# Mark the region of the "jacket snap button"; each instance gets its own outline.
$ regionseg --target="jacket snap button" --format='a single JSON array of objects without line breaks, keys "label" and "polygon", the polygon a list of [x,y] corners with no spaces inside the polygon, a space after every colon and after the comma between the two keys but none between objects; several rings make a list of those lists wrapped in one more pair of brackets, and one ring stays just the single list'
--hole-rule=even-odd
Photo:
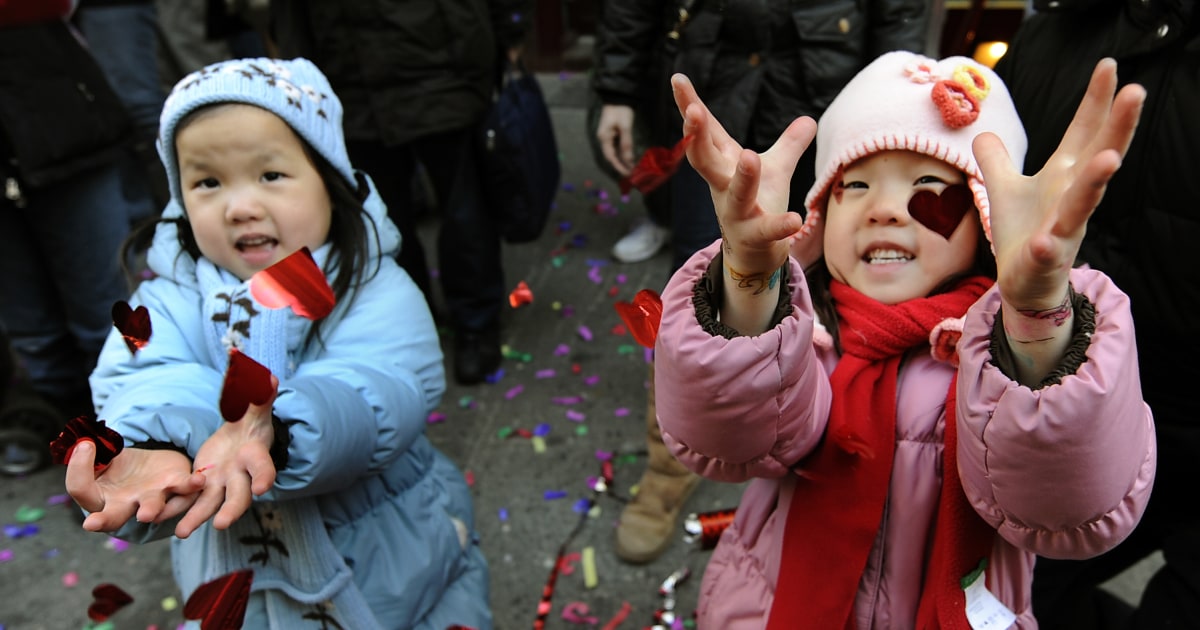
[{"label": "jacket snap button", "polygon": [[1156,36],[1159,38],[1163,38],[1168,34],[1169,30],[1169,25],[1165,23],[1160,25],[1156,31]]},{"label": "jacket snap button", "polygon": [[844,17],[839,19],[838,24],[838,28],[841,34],[845,34],[849,32],[850,28],[850,20]]}]

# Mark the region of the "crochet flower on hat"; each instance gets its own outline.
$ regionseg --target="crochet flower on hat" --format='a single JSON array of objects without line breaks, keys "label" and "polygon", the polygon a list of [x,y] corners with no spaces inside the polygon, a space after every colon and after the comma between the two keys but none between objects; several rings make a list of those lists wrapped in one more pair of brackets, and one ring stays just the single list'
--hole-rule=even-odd
[{"label": "crochet flower on hat", "polygon": [[961,64],[955,67],[950,77],[938,76],[937,62],[927,58],[920,58],[905,65],[904,71],[911,81],[918,84],[933,83],[931,90],[931,99],[940,113],[943,120],[948,127],[956,129],[971,125],[979,116],[981,103],[985,100],[991,88],[987,78],[974,67],[968,64]]}]

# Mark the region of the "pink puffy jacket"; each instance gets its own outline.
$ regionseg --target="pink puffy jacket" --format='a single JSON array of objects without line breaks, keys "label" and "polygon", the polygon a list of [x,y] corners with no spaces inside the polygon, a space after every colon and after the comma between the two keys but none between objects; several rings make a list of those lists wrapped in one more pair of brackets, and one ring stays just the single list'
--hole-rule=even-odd
[{"label": "pink puffy jacket", "polygon": [[[1156,451],[1151,412],[1142,400],[1131,317],[1127,297],[1099,271],[1072,270],[1071,285],[1096,306],[1096,329],[1078,372],[1036,392],[1011,380],[990,362],[989,341],[1000,298],[994,287],[969,310],[959,348],[958,460],[963,487],[976,510],[998,532],[986,573],[986,587],[1017,616],[1016,629],[1029,630],[1038,627],[1031,610],[1030,589],[1035,554],[1058,558],[1085,558],[1105,552],[1126,537],[1141,517],[1153,483]],[[801,268],[791,261],[793,313],[775,328],[755,337],[722,338],[699,327],[692,290],[719,249],[716,243],[693,256],[674,276],[663,294],[664,311],[655,351],[657,412],[665,441],[679,460],[705,477],[730,483],[752,479],[704,574],[698,614],[700,630],[756,629],[765,627],[779,571],[781,542],[796,478],[788,469],[814,449],[825,430],[831,398],[829,378],[838,356],[814,345],[814,315]],[[913,628],[940,489],[945,398],[955,368],[932,358],[928,351],[913,351],[902,365],[897,386],[897,442],[887,508],[853,606],[858,629]]]}]

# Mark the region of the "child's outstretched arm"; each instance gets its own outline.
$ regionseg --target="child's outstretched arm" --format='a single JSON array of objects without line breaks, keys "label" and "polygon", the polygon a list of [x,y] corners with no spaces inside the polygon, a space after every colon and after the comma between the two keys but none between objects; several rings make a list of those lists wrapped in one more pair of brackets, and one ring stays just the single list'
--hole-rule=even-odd
[{"label": "child's outstretched arm", "polygon": [[143,523],[161,522],[175,517],[192,506],[205,482],[203,475],[192,473],[192,464],[186,455],[170,449],[156,450],[125,448],[113,459],[108,468],[98,475],[94,472],[95,446],[91,441],[83,441],[76,446],[68,463],[65,481],[67,491],[79,506],[90,513],[83,523],[83,529],[91,531],[114,532],[136,516],[137,521]]},{"label": "child's outstretched arm", "polygon": [[791,236],[799,231],[803,223],[802,215],[788,212],[790,182],[797,162],[815,135],[815,122],[809,117],[797,118],[783,133],[771,148],[761,155],[744,148],[731,138],[699,98],[694,87],[684,75],[677,74],[671,78],[674,96],[683,120],[683,134],[694,136],[687,150],[688,161],[709,184],[721,232],[725,274],[725,287],[720,313],[721,321],[745,335],[757,335],[766,329],[777,303],[781,268],[787,262]]},{"label": "child's outstretched arm", "polygon": [[[211,518],[216,529],[227,529],[251,506],[253,497],[266,493],[274,484],[276,473],[270,452],[274,437],[272,411],[273,398],[262,405],[251,404],[238,422],[225,422],[204,443],[195,456],[196,471],[204,475],[205,483],[194,503],[176,526],[175,535],[184,539]],[[279,383],[277,377],[271,376],[272,387],[277,390]]]},{"label": "child's outstretched arm", "polygon": [[1018,362],[1018,381],[1033,387],[1059,363],[1071,339],[1074,317],[1069,291],[1068,274],[1078,252],[1089,219],[1128,148],[1137,125],[1146,91],[1139,85],[1127,85],[1117,93],[1116,62],[1106,58],[1097,64],[1085,95],[1057,150],[1037,174],[1026,178],[1012,162],[1000,139],[991,133],[982,134],[974,140],[973,149],[987,184],[1005,336]]}]

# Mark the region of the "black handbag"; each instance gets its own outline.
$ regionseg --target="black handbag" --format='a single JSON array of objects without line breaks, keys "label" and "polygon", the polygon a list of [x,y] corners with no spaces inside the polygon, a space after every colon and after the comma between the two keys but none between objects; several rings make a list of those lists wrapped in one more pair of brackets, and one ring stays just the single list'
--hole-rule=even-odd
[{"label": "black handbag", "polygon": [[493,208],[501,236],[509,243],[521,243],[537,239],[543,230],[560,183],[561,171],[555,134],[544,97],[535,77],[520,63],[506,63],[503,80],[484,122],[482,137],[483,146],[482,177],[486,201]]}]

